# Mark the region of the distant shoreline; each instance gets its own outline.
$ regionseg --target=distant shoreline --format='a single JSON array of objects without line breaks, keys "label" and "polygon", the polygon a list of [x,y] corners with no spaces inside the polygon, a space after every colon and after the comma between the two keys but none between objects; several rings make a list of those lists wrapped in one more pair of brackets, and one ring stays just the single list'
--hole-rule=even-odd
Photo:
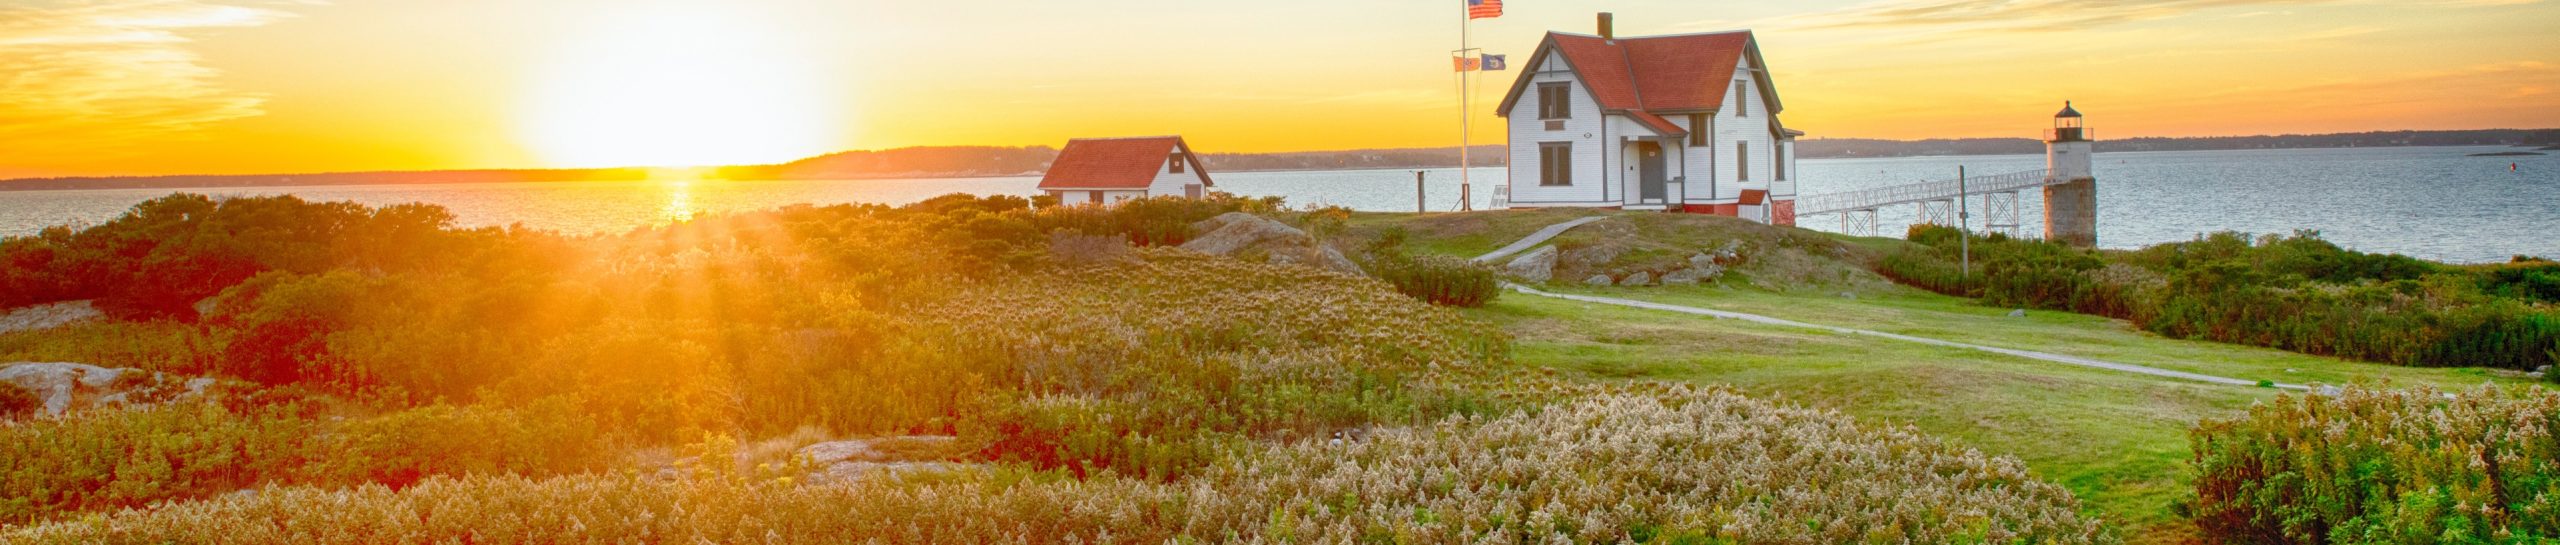
[{"label": "distant shoreline", "polygon": [[[510,169],[227,175],[191,175],[25,178],[0,181],[0,192],[32,191],[163,190],[202,190],[399,185],[448,185],[482,183],[623,182],[650,181],[652,168],[610,168],[602,169]],[[2339,149],[2502,146],[2529,149],[2544,146],[2536,140],[2481,142],[2479,138],[2551,135],[2560,139],[2560,129],[2532,131],[2441,131],[2430,133],[2362,133],[2346,135],[2164,139],[2101,140],[2098,153],[2182,151],[2247,151],[2292,149]],[[1252,173],[1456,169],[1456,148],[1422,148],[1418,149],[1209,155],[1211,172]],[[1800,141],[1799,160],[1864,159],[2029,155],[2041,153],[2041,143],[2026,139],[1995,139],[1896,141],[1844,139],[1821,139]],[[1005,174],[963,171],[908,170],[895,172],[846,172],[830,168],[790,170],[801,163],[821,162],[831,155],[789,164],[710,168],[712,179],[731,181],[913,180],[918,181],[1041,176],[1040,172],[1015,170]],[[2405,145],[2306,145],[2287,147],[2258,147],[2249,143],[2300,141],[2342,142],[2377,135],[2398,136]],[[1054,152],[1045,148],[955,148],[921,148],[853,153],[887,155],[909,152],[970,153],[980,149],[1013,154]],[[1220,167],[1217,163],[1260,165],[1292,163],[1342,164],[1344,166]],[[1448,154],[1446,165],[1426,161]],[[1501,168],[1503,164],[1480,164],[1474,168]],[[2438,144],[2429,139],[2464,139]],[[2198,147],[2207,144],[2231,144],[2227,147]]]}]

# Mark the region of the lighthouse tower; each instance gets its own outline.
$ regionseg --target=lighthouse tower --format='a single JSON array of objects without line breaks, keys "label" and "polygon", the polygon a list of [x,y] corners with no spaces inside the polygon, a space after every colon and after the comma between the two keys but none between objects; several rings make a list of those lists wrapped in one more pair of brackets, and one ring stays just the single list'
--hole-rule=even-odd
[{"label": "lighthouse tower", "polygon": [[2046,239],[2082,247],[2095,246],[2096,239],[2097,192],[2092,169],[2093,142],[2083,116],[2066,101],[2066,107],[2055,116],[2054,127],[2046,137],[2049,184],[2044,189]]}]

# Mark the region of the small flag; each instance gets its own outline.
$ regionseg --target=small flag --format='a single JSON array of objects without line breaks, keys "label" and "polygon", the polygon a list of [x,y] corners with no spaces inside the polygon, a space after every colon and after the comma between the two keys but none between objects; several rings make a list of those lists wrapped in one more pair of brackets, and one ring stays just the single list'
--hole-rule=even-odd
[{"label": "small flag", "polygon": [[1500,71],[1507,70],[1507,61],[1505,55],[1489,54],[1485,54],[1481,56],[1481,70],[1488,71]]},{"label": "small flag", "polygon": [[1468,19],[1493,18],[1502,16],[1502,0],[1467,0],[1468,12]]},{"label": "small flag", "polygon": [[1452,57],[1455,71],[1462,72],[1482,70],[1482,60],[1475,57]]}]

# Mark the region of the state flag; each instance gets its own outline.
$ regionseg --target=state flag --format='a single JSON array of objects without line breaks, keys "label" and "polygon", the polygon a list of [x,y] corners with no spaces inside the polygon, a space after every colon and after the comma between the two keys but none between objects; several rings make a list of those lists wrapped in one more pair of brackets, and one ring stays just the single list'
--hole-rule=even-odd
[{"label": "state flag", "polygon": [[1507,70],[1507,60],[1505,55],[1489,54],[1483,54],[1480,60],[1480,69],[1486,71],[1500,71]]},{"label": "state flag", "polygon": [[1462,57],[1452,57],[1454,70],[1459,72],[1476,71],[1482,69],[1482,59],[1474,57]]}]

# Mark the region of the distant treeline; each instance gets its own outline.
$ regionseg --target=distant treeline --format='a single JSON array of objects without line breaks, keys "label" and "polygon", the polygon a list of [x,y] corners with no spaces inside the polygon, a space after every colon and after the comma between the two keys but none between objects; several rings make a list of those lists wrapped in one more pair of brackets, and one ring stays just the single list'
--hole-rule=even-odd
[{"label": "distant treeline", "polygon": [[[2499,129],[2491,130],[2421,131],[2394,131],[2314,135],[2281,135],[2169,138],[2152,137],[2109,140],[2101,132],[2095,146],[2098,152],[2118,152],[2431,146],[2507,145],[2512,146],[2543,146],[2560,144],[2560,129]],[[1963,155],[2042,154],[2042,141],[2024,138],[1936,139],[1913,141],[1844,138],[1802,140],[1798,145],[1799,158],[1889,157]]]},{"label": "distant treeline", "polygon": [[[838,152],[780,164],[719,167],[716,171],[721,178],[745,180],[804,179],[926,178],[1038,175],[1059,153],[1050,147],[945,146]],[[255,175],[49,178],[0,181],[0,190],[257,187],[262,186],[649,180],[654,168],[614,168],[610,169],[481,170]],[[2095,145],[2101,152],[2364,147],[2485,145],[2547,146],[2560,143],[2560,129],[2372,132],[2343,134],[2100,140]],[[1269,153],[1203,153],[1203,160],[1212,172],[1305,170],[1448,168],[1459,164],[1459,149],[1449,147]],[[1905,140],[1843,139],[1804,140],[1798,144],[1801,158],[1890,157],[1956,155],[2036,154],[2044,150],[2041,141],[2019,138]],[[1505,145],[1476,145],[1470,162],[1479,167],[1504,165],[1508,159]]]}]

